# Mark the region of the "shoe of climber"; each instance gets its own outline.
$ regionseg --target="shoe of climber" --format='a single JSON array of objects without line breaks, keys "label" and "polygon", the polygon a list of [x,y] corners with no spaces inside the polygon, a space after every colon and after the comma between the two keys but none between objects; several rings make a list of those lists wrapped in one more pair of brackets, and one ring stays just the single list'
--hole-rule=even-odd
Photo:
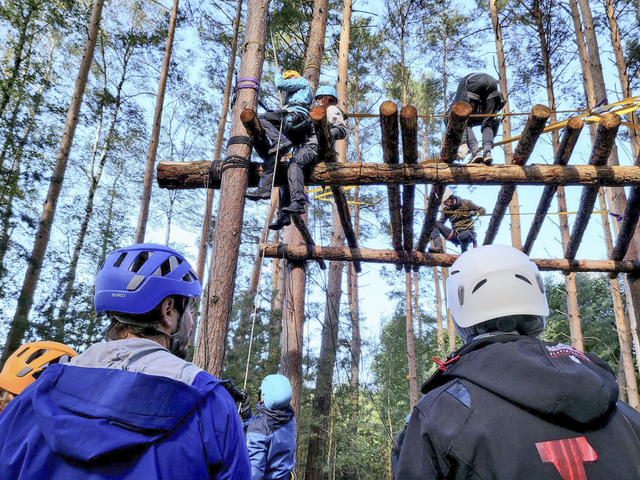
[{"label": "shoe of climber", "polygon": [[444,247],[442,242],[442,238],[439,236],[437,237],[432,239],[432,243],[428,249],[428,253],[444,253]]},{"label": "shoe of climber", "polygon": [[269,229],[274,230],[280,230],[286,226],[290,225],[291,221],[290,214],[288,213],[283,212],[277,219],[268,226]]},{"label": "shoe of climber", "polygon": [[252,190],[248,190],[245,195],[246,198],[253,201],[257,201],[261,200],[270,199],[271,195],[270,189],[259,187]]},{"label": "shoe of climber", "polygon": [[476,155],[472,155],[472,157],[470,161],[468,162],[471,164],[483,164],[484,162],[484,157],[479,153],[474,154]]},{"label": "shoe of climber", "polygon": [[290,205],[282,208],[283,212],[285,212],[297,214],[304,214],[305,212],[305,206],[304,202],[292,202]]},{"label": "shoe of climber", "polygon": [[493,159],[490,152],[485,152],[483,155],[483,161],[485,165],[489,166],[493,163]]}]

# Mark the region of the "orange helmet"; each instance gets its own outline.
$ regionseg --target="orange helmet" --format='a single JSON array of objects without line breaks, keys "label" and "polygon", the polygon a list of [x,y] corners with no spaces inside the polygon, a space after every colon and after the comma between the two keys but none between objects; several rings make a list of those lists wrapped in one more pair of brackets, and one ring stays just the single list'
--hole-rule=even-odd
[{"label": "orange helmet", "polygon": [[41,341],[23,345],[10,356],[0,373],[0,388],[1,388],[15,395],[19,394],[29,385],[34,382],[43,369],[54,363],[65,362],[78,355],[73,349],[61,343],[49,341]]}]

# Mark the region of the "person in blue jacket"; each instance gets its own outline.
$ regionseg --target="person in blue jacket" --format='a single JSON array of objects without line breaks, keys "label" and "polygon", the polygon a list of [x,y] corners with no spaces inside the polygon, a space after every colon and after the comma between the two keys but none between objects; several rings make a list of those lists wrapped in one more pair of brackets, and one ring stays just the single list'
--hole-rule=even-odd
[{"label": "person in blue jacket", "polygon": [[294,411],[290,404],[292,396],[292,389],[289,379],[281,374],[267,375],[263,380],[260,390],[260,399],[256,406],[256,416],[253,415],[248,401],[244,403],[241,412],[247,432],[246,439],[251,465],[251,480],[288,480],[295,465],[295,456],[296,444]]},{"label": "person in blue jacket", "polygon": [[234,402],[222,382],[185,360],[190,335],[194,325],[191,310],[194,301],[201,293],[201,286],[188,261],[174,249],[154,244],[140,244],[112,251],[97,274],[94,298],[96,313],[106,312],[111,322],[106,333],[107,342],[94,345],[68,363],[50,365],[36,382],[27,387],[0,415],[0,479],[170,479],[181,478],[250,479],[250,466],[242,429]]},{"label": "person in blue jacket", "polygon": [[297,72],[293,70],[285,71],[282,75],[278,69],[274,81],[277,89],[285,93],[284,102],[284,109],[274,111],[259,115],[259,122],[264,129],[270,143],[269,149],[265,152],[260,152],[264,162],[263,172],[259,188],[247,191],[246,198],[254,201],[270,198],[272,184],[276,161],[276,154],[280,158],[284,156],[292,146],[301,144],[310,135],[314,133],[309,117],[309,109],[313,99],[312,89],[308,81]]}]

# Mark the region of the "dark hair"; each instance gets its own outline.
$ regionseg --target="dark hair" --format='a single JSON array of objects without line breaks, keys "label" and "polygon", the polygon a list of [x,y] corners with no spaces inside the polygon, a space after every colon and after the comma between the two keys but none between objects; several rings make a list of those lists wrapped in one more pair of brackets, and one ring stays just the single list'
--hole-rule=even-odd
[{"label": "dark hair", "polygon": [[[165,340],[170,341],[170,336],[160,330],[160,325],[162,320],[161,311],[161,306],[167,298],[173,298],[175,306],[181,316],[185,311],[189,302],[189,298],[178,295],[171,295],[166,297],[155,307],[150,311],[143,314],[129,314],[117,312],[107,312],[107,315],[111,322],[105,333],[105,340],[112,341],[122,339],[130,335],[155,341]],[[128,324],[127,321],[135,322],[137,324],[145,324],[144,326]]]}]

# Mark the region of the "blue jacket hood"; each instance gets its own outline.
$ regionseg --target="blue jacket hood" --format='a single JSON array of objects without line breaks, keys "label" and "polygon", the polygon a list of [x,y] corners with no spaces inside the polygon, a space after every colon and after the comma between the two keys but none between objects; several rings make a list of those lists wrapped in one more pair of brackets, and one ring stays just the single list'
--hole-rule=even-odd
[{"label": "blue jacket hood", "polygon": [[[55,452],[84,462],[120,449],[146,445],[155,441],[172,431],[204,398],[212,389],[200,390],[170,379],[131,372],[58,365],[51,365],[35,384],[32,396],[36,419],[50,448]],[[161,397],[165,402],[156,402]],[[75,438],[81,441],[68,441]]]}]

